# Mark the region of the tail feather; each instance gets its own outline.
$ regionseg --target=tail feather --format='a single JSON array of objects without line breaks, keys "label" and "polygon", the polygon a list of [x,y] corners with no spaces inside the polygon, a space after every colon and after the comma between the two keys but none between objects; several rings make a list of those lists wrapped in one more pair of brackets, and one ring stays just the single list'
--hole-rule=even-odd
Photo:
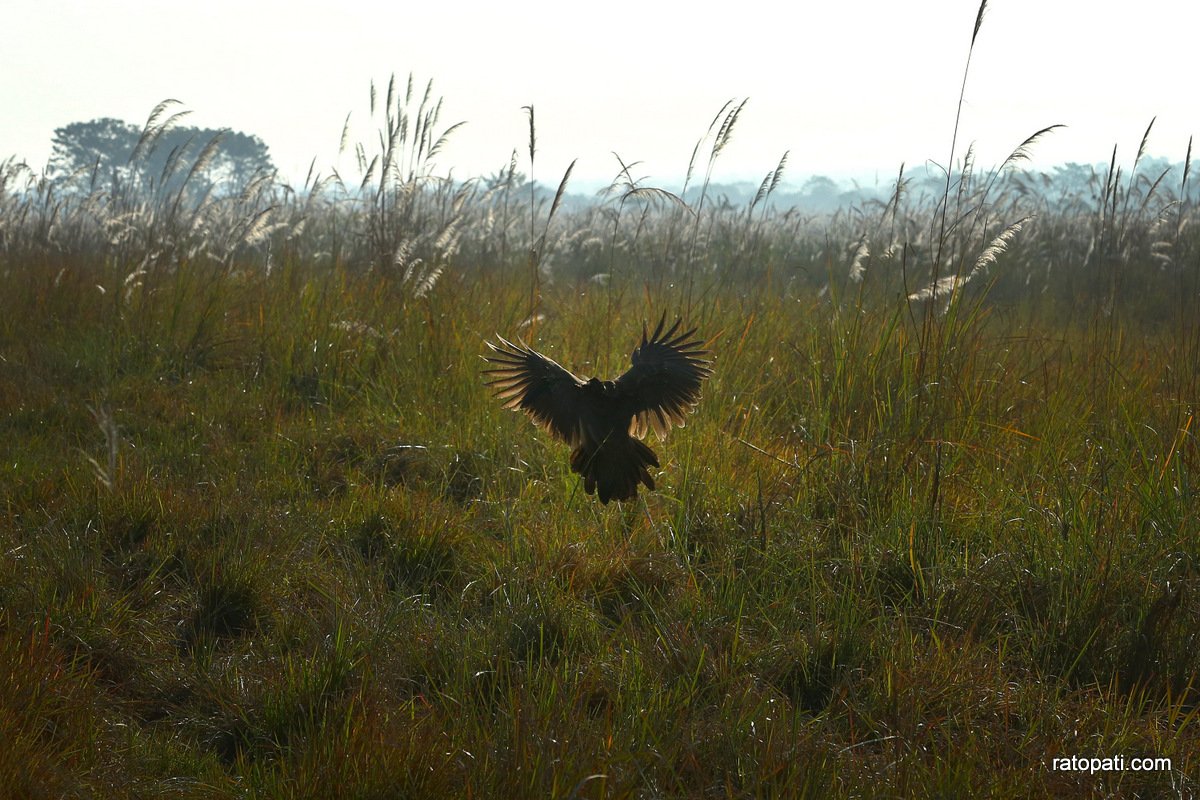
[{"label": "tail feather", "polygon": [[598,445],[586,442],[578,447],[571,455],[571,469],[583,477],[585,491],[589,494],[597,494],[602,503],[606,504],[611,500],[631,500],[636,497],[639,483],[651,491],[656,487],[648,468],[660,466],[657,456],[644,442],[626,435],[611,437]]}]

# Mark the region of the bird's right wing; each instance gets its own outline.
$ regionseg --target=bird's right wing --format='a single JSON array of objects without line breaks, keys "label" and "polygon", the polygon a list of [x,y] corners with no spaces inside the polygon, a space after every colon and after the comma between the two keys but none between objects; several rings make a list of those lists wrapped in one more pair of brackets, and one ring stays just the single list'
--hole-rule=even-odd
[{"label": "bird's right wing", "polygon": [[495,388],[495,395],[503,400],[505,408],[524,411],[537,424],[558,438],[573,446],[577,445],[581,435],[581,388],[583,381],[551,359],[522,344],[515,344],[497,335],[499,345],[485,342],[493,353],[486,358],[494,367],[483,372],[491,376],[485,383]]},{"label": "bird's right wing", "polygon": [[652,335],[644,329],[641,344],[632,352],[632,366],[616,382],[617,387],[630,399],[634,414],[629,433],[641,439],[650,428],[661,438],[674,426],[683,426],[687,416],[699,401],[702,382],[713,373],[703,341],[691,339],[697,329],[680,332],[681,320],[664,332],[665,313]]}]

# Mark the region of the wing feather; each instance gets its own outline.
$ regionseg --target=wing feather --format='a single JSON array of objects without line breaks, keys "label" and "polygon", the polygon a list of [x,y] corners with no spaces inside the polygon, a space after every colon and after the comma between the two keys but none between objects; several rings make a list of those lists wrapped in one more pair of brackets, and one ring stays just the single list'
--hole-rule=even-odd
[{"label": "wing feather", "polygon": [[495,388],[495,395],[502,400],[505,408],[523,411],[538,425],[566,443],[576,447],[581,437],[581,388],[583,381],[551,359],[522,344],[515,344],[497,335],[499,343],[485,342],[493,353],[485,358],[494,367],[482,371],[491,377],[484,383]]},{"label": "wing feather", "polygon": [[651,428],[661,439],[673,426],[684,426],[687,416],[699,401],[702,382],[713,373],[702,341],[693,339],[695,328],[680,333],[681,319],[664,332],[665,313],[651,335],[644,326],[642,341],[632,354],[632,366],[615,383],[631,404],[634,415],[629,432],[640,438]]}]

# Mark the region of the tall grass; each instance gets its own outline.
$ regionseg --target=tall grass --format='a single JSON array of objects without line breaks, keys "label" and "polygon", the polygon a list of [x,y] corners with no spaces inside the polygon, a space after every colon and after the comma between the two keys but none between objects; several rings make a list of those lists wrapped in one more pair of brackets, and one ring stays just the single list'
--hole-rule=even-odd
[{"label": "tall grass", "polygon": [[[889,201],[818,218],[771,204],[783,158],[747,208],[710,197],[712,168],[743,106],[717,114],[699,189],[648,187],[627,161],[600,203],[578,205],[529,181],[512,161],[489,180],[437,176],[441,102],[409,81],[370,106],[380,123],[377,149],[355,146],[360,176],[313,175],[298,189],[261,175],[234,193],[213,192],[199,178],[206,145],[174,159],[181,183],[74,175],[70,186],[9,160],[0,171],[0,747],[0,784],[15,796],[742,796],[1194,796],[1197,790],[1200,513],[1195,413],[1200,353],[1189,151],[1183,175],[1142,178],[1136,164],[1095,175],[1091,196],[1048,199],[1031,193],[1020,159],[1038,133],[991,173],[952,155],[938,193],[922,196],[902,168]],[[562,449],[495,405],[479,381],[481,341],[495,331],[520,333],[583,374],[621,371],[641,321],[681,310],[712,339],[717,368],[695,417],[664,444],[659,490],[623,507],[601,507],[579,493]],[[1170,772],[1071,773],[1051,768],[1057,755],[1171,757]],[[146,124],[146,148],[170,116],[165,105]]]}]

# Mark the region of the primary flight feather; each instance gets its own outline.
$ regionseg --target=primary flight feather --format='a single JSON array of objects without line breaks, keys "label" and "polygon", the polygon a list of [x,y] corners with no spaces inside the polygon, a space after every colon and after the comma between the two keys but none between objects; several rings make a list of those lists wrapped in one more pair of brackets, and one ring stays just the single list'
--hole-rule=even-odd
[{"label": "primary flight feather", "polygon": [[682,426],[700,398],[701,382],[711,375],[711,365],[702,341],[692,339],[696,328],[679,333],[680,320],[664,332],[665,314],[651,335],[644,325],[642,339],[631,355],[632,366],[616,380],[582,379],[547,357],[522,344],[515,344],[497,335],[500,344],[486,343],[493,353],[486,358],[494,367],[483,371],[506,409],[525,411],[535,423],[572,447],[571,469],[582,476],[586,493],[596,493],[602,502],[635,499],[639,484],[654,489],[650,468],[660,466],[655,453],[640,440],[651,429],[662,439],[673,425]]}]

